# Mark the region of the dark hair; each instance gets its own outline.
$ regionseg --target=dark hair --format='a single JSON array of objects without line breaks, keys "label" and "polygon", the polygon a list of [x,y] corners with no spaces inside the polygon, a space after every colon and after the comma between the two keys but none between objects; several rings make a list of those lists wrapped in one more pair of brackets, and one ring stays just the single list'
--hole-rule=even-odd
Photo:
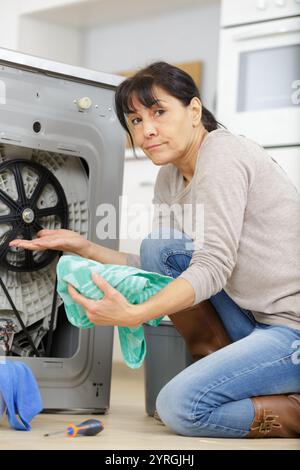
[{"label": "dark hair", "polygon": [[[192,98],[196,97],[200,99],[199,91],[192,77],[184,71],[177,67],[164,62],[155,62],[137,72],[134,76],[128,78],[119,85],[116,91],[115,98],[115,105],[118,118],[122,126],[128,134],[133,147],[134,147],[133,140],[126,121],[125,115],[134,111],[132,103],[133,95],[136,95],[139,101],[145,106],[149,108],[158,101],[153,92],[153,87],[157,86],[163,89],[172,96],[178,99],[184,106],[188,106]],[[215,130],[221,126],[209,110],[202,106],[202,122],[205,128],[209,132]]]}]

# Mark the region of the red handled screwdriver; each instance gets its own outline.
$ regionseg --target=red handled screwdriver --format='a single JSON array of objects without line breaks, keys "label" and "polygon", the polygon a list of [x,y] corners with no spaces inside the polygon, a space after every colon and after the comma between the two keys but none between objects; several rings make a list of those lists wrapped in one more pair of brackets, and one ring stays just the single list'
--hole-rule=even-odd
[{"label": "red handled screwdriver", "polygon": [[100,420],[94,419],[89,419],[85,421],[84,421],[78,425],[69,424],[67,427],[66,431],[62,431],[51,433],[44,434],[45,438],[46,437],[59,434],[66,433],[66,435],[72,438],[74,438],[79,435],[84,436],[92,436],[96,435],[101,432],[104,428],[103,424]]}]

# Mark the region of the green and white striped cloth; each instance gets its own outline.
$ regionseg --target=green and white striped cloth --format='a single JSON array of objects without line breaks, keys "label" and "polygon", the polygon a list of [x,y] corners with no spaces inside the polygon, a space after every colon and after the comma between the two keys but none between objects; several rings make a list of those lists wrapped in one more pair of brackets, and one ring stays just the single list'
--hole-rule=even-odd
[{"label": "green and white striped cloth", "polygon": [[[63,300],[68,319],[74,326],[85,329],[95,326],[88,318],[83,307],[75,303],[68,293],[68,284],[73,285],[79,293],[88,298],[98,300],[103,297],[103,292],[96,286],[91,277],[91,273],[95,272],[99,274],[113,287],[126,297],[131,304],[140,304],[171,282],[174,278],[156,273],[149,272],[130,266],[104,264],[77,256],[67,255],[61,257],[57,265],[57,289],[58,293]],[[121,349],[125,363],[131,368],[136,368],[140,367],[144,359],[146,352],[146,346],[143,325],[134,328],[124,327],[118,327],[119,336]],[[160,317],[145,323],[156,327],[164,317]]]}]

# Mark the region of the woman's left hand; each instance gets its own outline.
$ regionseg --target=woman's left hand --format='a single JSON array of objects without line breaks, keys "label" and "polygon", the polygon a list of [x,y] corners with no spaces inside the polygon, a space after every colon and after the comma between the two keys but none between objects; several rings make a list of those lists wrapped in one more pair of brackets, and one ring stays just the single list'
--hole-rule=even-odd
[{"label": "woman's left hand", "polygon": [[89,319],[94,325],[102,325],[135,327],[139,325],[143,322],[138,315],[138,306],[136,305],[130,304],[124,296],[110,285],[103,277],[95,273],[92,273],[92,280],[103,293],[104,297],[99,300],[91,300],[78,293],[74,287],[69,284],[68,291],[74,302],[80,305],[84,308]]}]

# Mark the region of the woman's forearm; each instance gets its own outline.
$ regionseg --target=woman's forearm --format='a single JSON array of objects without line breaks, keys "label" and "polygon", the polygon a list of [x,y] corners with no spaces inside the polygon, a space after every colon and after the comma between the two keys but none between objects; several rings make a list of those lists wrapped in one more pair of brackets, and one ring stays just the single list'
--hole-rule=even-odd
[{"label": "woman's forearm", "polygon": [[138,310],[137,314],[140,324],[144,322],[161,316],[168,315],[189,307],[194,304],[195,296],[195,291],[191,284],[186,280],[181,278],[177,278],[156,294],[140,305],[136,306]]},{"label": "woman's forearm", "polygon": [[80,254],[80,256],[100,262],[104,264],[108,264],[125,265],[127,264],[127,254],[97,244],[89,241]]}]

